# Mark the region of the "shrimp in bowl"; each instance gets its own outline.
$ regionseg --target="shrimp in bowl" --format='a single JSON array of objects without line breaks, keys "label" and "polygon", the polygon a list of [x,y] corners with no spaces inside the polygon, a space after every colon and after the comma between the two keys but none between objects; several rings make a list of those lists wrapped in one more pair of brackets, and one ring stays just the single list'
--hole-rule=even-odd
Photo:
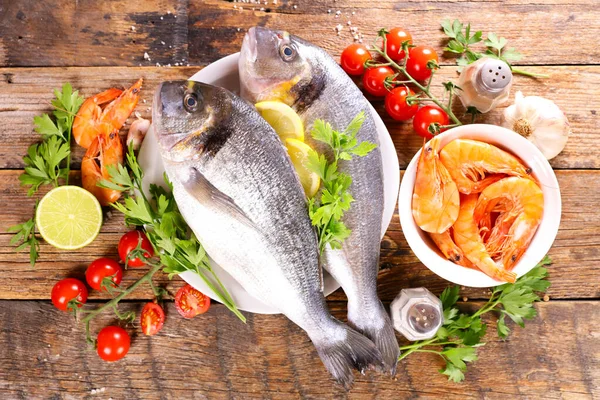
[{"label": "shrimp in bowl", "polygon": [[[555,175],[547,162],[537,150],[515,133],[504,128],[488,125],[467,125],[451,129],[435,137],[435,146],[438,156],[425,168],[420,168],[427,157],[420,153],[413,158],[404,175],[400,192],[398,208],[403,231],[409,245],[419,259],[431,270],[445,279],[465,286],[486,287],[512,281],[530,270],[546,255],[557,233],[560,220],[560,193]],[[443,191],[440,186],[433,185],[428,189],[418,188],[419,175],[427,171],[435,171],[433,164],[444,166],[459,191],[458,212],[456,220],[443,232],[433,232],[426,226],[423,230],[413,212],[416,191],[422,194],[428,191],[438,197]],[[434,218],[427,221],[428,225],[444,227],[441,222],[447,223],[448,212],[438,210],[430,213]],[[470,166],[444,165],[444,154],[455,159],[467,159]],[[469,179],[470,195],[464,194],[464,182],[458,182],[453,178],[459,173]],[[461,210],[463,203],[469,196],[471,208]],[[484,160],[474,157],[478,152],[486,155]],[[461,151],[463,155],[453,153],[453,148]],[[470,168],[483,164],[483,169]],[[419,201],[426,202],[426,198],[421,197]],[[468,148],[472,143],[476,150]],[[436,216],[445,216],[437,221]],[[437,180],[429,178],[430,183]]]}]

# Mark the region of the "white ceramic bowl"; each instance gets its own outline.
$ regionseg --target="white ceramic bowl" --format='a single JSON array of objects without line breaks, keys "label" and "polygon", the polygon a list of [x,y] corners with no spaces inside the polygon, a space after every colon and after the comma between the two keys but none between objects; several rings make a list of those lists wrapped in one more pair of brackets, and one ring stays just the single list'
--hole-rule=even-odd
[{"label": "white ceramic bowl", "polygon": [[[383,122],[372,106],[371,111],[378,132],[382,155],[384,178],[384,213],[382,219],[382,238],[390,223],[394,213],[400,181],[397,155],[391,138]],[[211,64],[192,76],[190,80],[202,82],[222,87],[239,94],[239,81],[238,66],[239,52],[221,59]],[[211,259],[210,262],[212,267],[219,279],[228,290],[238,308],[244,311],[267,314],[278,313],[276,309],[249,295],[243,287],[243,282],[239,282]],[[164,186],[163,178],[164,168],[161,157],[158,153],[158,145],[152,127],[151,127],[142,145],[138,158],[144,172],[143,186],[145,192],[148,192],[148,187],[152,183]],[[193,272],[189,271],[179,275],[188,283],[213,299],[217,298],[200,276]],[[326,297],[340,287],[330,274],[324,272],[324,293]]]},{"label": "white ceramic bowl", "polygon": [[[458,138],[472,139],[487,142],[511,153],[519,158],[532,169],[533,174],[540,184],[544,195],[544,211],[541,223],[530,245],[513,270],[519,277],[530,271],[547,254],[553,243],[558,231],[561,215],[561,198],[557,179],[549,163],[538,149],[530,142],[518,134],[505,128],[484,124],[474,124],[456,127],[440,134],[441,142],[440,149],[451,141]],[[413,219],[411,207],[416,171],[420,150],[413,158],[407,168],[401,184],[398,204],[400,220],[403,232],[409,245],[415,254],[424,265],[439,276],[456,284],[474,287],[492,287],[501,283],[480,272],[463,267],[448,261],[437,248],[426,233],[419,228]]]}]

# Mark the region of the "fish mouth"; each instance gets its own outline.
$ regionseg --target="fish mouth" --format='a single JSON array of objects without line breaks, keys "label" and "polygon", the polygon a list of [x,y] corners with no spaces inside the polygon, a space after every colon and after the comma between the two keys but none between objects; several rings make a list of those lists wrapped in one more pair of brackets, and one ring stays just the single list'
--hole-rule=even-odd
[{"label": "fish mouth", "polygon": [[246,60],[253,63],[256,62],[258,56],[257,51],[256,27],[251,27],[245,35],[243,40],[242,47],[242,53]]}]

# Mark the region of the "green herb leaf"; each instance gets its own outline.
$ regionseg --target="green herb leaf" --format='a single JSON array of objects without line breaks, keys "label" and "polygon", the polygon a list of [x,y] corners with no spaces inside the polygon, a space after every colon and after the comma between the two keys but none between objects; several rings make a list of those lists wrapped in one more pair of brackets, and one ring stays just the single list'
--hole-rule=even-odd
[{"label": "green herb leaf", "polygon": [[61,138],[66,141],[66,139],[63,135],[63,131],[51,120],[49,114],[44,114],[41,116],[35,116],[34,119],[35,131],[43,135],[50,136],[57,136]]},{"label": "green herb leaf", "polygon": [[466,362],[471,362],[477,360],[476,348],[470,347],[452,347],[444,350],[442,353],[452,364],[461,370],[466,370]]},{"label": "green herb leaf", "polygon": [[33,217],[21,224],[14,225],[8,228],[8,233],[15,233],[10,241],[10,245],[17,246],[15,250],[19,252],[29,247],[30,263],[33,268],[39,256],[39,241],[35,234],[35,213],[37,206],[37,202],[36,202],[33,213]]},{"label": "green herb leaf", "polygon": [[501,313],[499,318],[497,322],[497,330],[498,336],[502,338],[503,339],[507,338],[510,332],[510,329],[506,326],[505,319],[505,313]]},{"label": "green herb leaf", "polygon": [[448,380],[458,383],[464,380],[465,377],[463,371],[450,362],[446,361],[446,366],[445,368],[440,370],[441,373],[448,376]]},{"label": "green herb leaf", "polygon": [[440,296],[442,303],[444,309],[448,309],[452,307],[458,301],[460,288],[459,286],[452,286],[445,289]]}]

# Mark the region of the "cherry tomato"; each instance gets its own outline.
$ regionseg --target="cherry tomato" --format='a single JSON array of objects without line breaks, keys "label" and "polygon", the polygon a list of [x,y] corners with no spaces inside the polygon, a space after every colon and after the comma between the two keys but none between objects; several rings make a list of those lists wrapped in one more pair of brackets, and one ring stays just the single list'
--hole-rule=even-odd
[{"label": "cherry tomato", "polygon": [[120,284],[122,279],[123,273],[122,269],[118,262],[109,258],[99,258],[90,264],[86,271],[86,281],[90,287],[96,290],[102,290],[106,291],[106,289],[103,285],[103,279],[108,278],[114,283],[113,287],[114,287]]},{"label": "cherry tomato", "polygon": [[[441,125],[449,125],[449,118],[446,112],[436,106],[424,106],[419,109],[414,117],[413,124],[414,129],[417,134],[428,139],[432,138],[433,136],[428,129],[431,123],[438,123]],[[443,132],[445,129],[441,129]]]},{"label": "cherry tomato", "polygon": [[402,29],[397,27],[390,30],[390,31],[386,36],[386,51],[388,55],[392,60],[399,61],[405,57],[405,53],[402,49],[403,42],[407,41],[412,44],[412,37],[410,33]]},{"label": "cherry tomato", "polygon": [[[144,256],[148,258],[153,256],[154,254],[153,248],[145,233],[137,230],[133,230],[121,236],[118,246],[118,252],[122,261],[125,262],[129,253],[137,248],[139,241],[141,237],[141,248],[145,250]],[[136,258],[131,259],[127,262],[127,266],[136,268],[137,267],[141,267],[145,265],[143,261],[136,257]]]},{"label": "cherry tomato", "polygon": [[387,77],[394,75],[394,71],[390,67],[386,66],[368,68],[363,76],[363,85],[366,91],[371,94],[375,96],[383,97],[388,93],[388,89],[385,87],[384,82]]},{"label": "cherry tomato", "polygon": [[165,314],[163,308],[159,305],[153,302],[150,302],[145,304],[140,315],[140,319],[142,331],[145,335],[152,336],[158,333],[162,329],[165,319]]},{"label": "cherry tomato", "polygon": [[197,315],[205,313],[210,308],[210,298],[192,287],[192,286],[188,284],[177,291],[175,299],[175,305],[177,310],[183,317],[187,319],[195,317]]},{"label": "cherry tomato", "polygon": [[418,109],[418,104],[408,105],[405,99],[409,96],[413,96],[414,92],[406,87],[402,86],[400,87],[396,87],[387,94],[385,100],[385,108],[388,114],[394,119],[400,121],[404,121],[408,120],[414,116]]},{"label": "cherry tomato", "polygon": [[416,46],[418,47],[411,48],[409,52],[409,58],[406,65],[406,72],[418,81],[423,81],[427,79],[431,76],[431,70],[427,68],[427,63],[431,60],[438,61],[438,56],[434,49],[428,46]]},{"label": "cherry tomato", "polygon": [[350,75],[359,75],[363,74],[365,70],[364,63],[372,57],[366,46],[359,44],[355,43],[350,45],[343,50],[341,57],[341,65],[344,71]]},{"label": "cherry tomato", "polygon": [[130,346],[130,336],[124,329],[117,326],[107,326],[99,332],[97,340],[97,353],[103,360],[111,362],[122,359],[128,353]]},{"label": "cherry tomato", "polygon": [[68,304],[72,301],[78,301],[77,307],[79,308],[86,303],[88,296],[88,291],[83,282],[77,279],[71,278],[66,278],[56,283],[53,288],[51,294],[51,299],[54,306],[60,310],[67,311],[73,310],[73,307]]}]

